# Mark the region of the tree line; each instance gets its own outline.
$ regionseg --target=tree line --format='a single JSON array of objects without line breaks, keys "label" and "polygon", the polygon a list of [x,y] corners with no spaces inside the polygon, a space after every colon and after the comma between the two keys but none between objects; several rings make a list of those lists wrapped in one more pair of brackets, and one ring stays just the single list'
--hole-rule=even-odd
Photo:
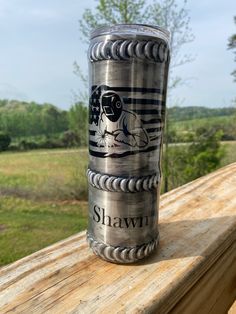
[{"label": "tree line", "polygon": [[[0,150],[4,150],[8,148],[12,150],[22,150],[40,148],[53,148],[66,147],[87,146],[88,107],[79,102],[71,106],[69,110],[62,110],[52,104],[46,103],[41,105],[34,102],[24,102],[13,100],[0,100],[0,143]],[[222,138],[225,140],[236,140],[235,121],[232,117],[235,116],[235,109],[230,107],[224,108],[188,107],[173,107],[168,109],[168,116],[170,125],[170,129],[168,133],[168,140],[170,143],[185,142],[192,142],[195,133],[200,128],[206,132],[210,122],[211,129],[222,132]],[[185,125],[181,122],[182,130],[178,130],[178,121],[185,121]],[[204,124],[205,117],[212,118]],[[222,116],[222,121],[217,118]],[[195,119],[192,123],[191,119]],[[200,120],[196,121],[197,117]]]},{"label": "tree line", "polygon": [[182,121],[196,119],[206,118],[211,117],[228,116],[235,115],[235,108],[233,107],[214,108],[210,108],[201,106],[195,106],[181,107],[175,106],[169,108],[169,117],[170,121]]},{"label": "tree line", "polygon": [[1,131],[9,133],[13,137],[24,137],[42,135],[48,135],[61,132],[68,128],[68,123],[67,112],[59,109],[52,105],[47,103],[40,105],[34,102],[29,102],[31,103],[16,101],[0,100],[0,127]]},{"label": "tree line", "polygon": [[15,100],[0,100],[0,150],[10,149],[13,150],[22,150],[38,148],[55,148],[60,147],[83,146],[87,145],[87,119],[88,111],[87,107],[80,103],[75,103],[68,111],[59,109],[59,108],[51,104],[47,103],[41,105],[34,102],[23,102]]}]

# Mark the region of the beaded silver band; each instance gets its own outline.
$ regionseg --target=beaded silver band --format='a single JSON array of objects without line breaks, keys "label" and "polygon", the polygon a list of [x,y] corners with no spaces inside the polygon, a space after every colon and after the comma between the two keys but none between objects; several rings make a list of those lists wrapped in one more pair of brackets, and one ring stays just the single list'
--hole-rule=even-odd
[{"label": "beaded silver band", "polygon": [[156,62],[162,63],[168,61],[169,55],[169,50],[167,45],[164,41],[140,40],[142,41],[134,40],[110,40],[106,41],[99,41],[91,44],[89,48],[88,56],[91,62],[94,62],[104,60],[129,60],[133,58],[143,59],[147,59]]},{"label": "beaded silver band", "polygon": [[112,246],[99,242],[95,240],[87,233],[87,240],[89,244],[90,247],[96,255],[107,261],[112,262],[123,264],[132,263],[144,258],[145,257],[151,254],[157,248],[159,240],[159,235],[151,241],[149,243],[145,243],[141,245],[133,247],[125,247],[115,246],[117,247]]},{"label": "beaded silver band", "polygon": [[87,174],[89,184],[98,189],[107,191],[116,192],[129,192],[133,193],[143,191],[149,191],[157,187],[160,180],[160,176],[156,173],[152,175],[139,177],[133,177],[127,178],[98,173],[88,169]]}]

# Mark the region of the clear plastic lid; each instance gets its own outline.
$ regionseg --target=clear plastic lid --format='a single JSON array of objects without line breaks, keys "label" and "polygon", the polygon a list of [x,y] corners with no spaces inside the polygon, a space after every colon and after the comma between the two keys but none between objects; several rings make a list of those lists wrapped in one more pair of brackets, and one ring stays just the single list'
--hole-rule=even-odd
[{"label": "clear plastic lid", "polygon": [[167,30],[158,26],[153,25],[139,24],[116,24],[118,25],[107,26],[103,26],[99,27],[91,32],[91,34],[90,38],[92,39],[99,36],[109,35],[125,37],[128,36],[145,36],[155,38],[160,38],[164,40],[168,43],[169,43],[170,39],[170,32]]}]

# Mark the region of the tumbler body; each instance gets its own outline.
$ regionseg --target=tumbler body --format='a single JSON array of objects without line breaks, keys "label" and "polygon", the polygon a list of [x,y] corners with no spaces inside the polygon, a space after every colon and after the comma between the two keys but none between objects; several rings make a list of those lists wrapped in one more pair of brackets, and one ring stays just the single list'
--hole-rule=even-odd
[{"label": "tumbler body", "polygon": [[92,33],[88,55],[89,61],[90,92],[89,107],[89,167],[88,171],[89,195],[89,220],[87,237],[89,243],[95,254],[108,261],[118,263],[132,263],[147,256],[156,249],[158,242],[158,215],[161,168],[160,164],[162,147],[163,130],[165,119],[165,108],[169,59],[169,33],[161,28],[145,25],[124,25],[99,28]]}]

